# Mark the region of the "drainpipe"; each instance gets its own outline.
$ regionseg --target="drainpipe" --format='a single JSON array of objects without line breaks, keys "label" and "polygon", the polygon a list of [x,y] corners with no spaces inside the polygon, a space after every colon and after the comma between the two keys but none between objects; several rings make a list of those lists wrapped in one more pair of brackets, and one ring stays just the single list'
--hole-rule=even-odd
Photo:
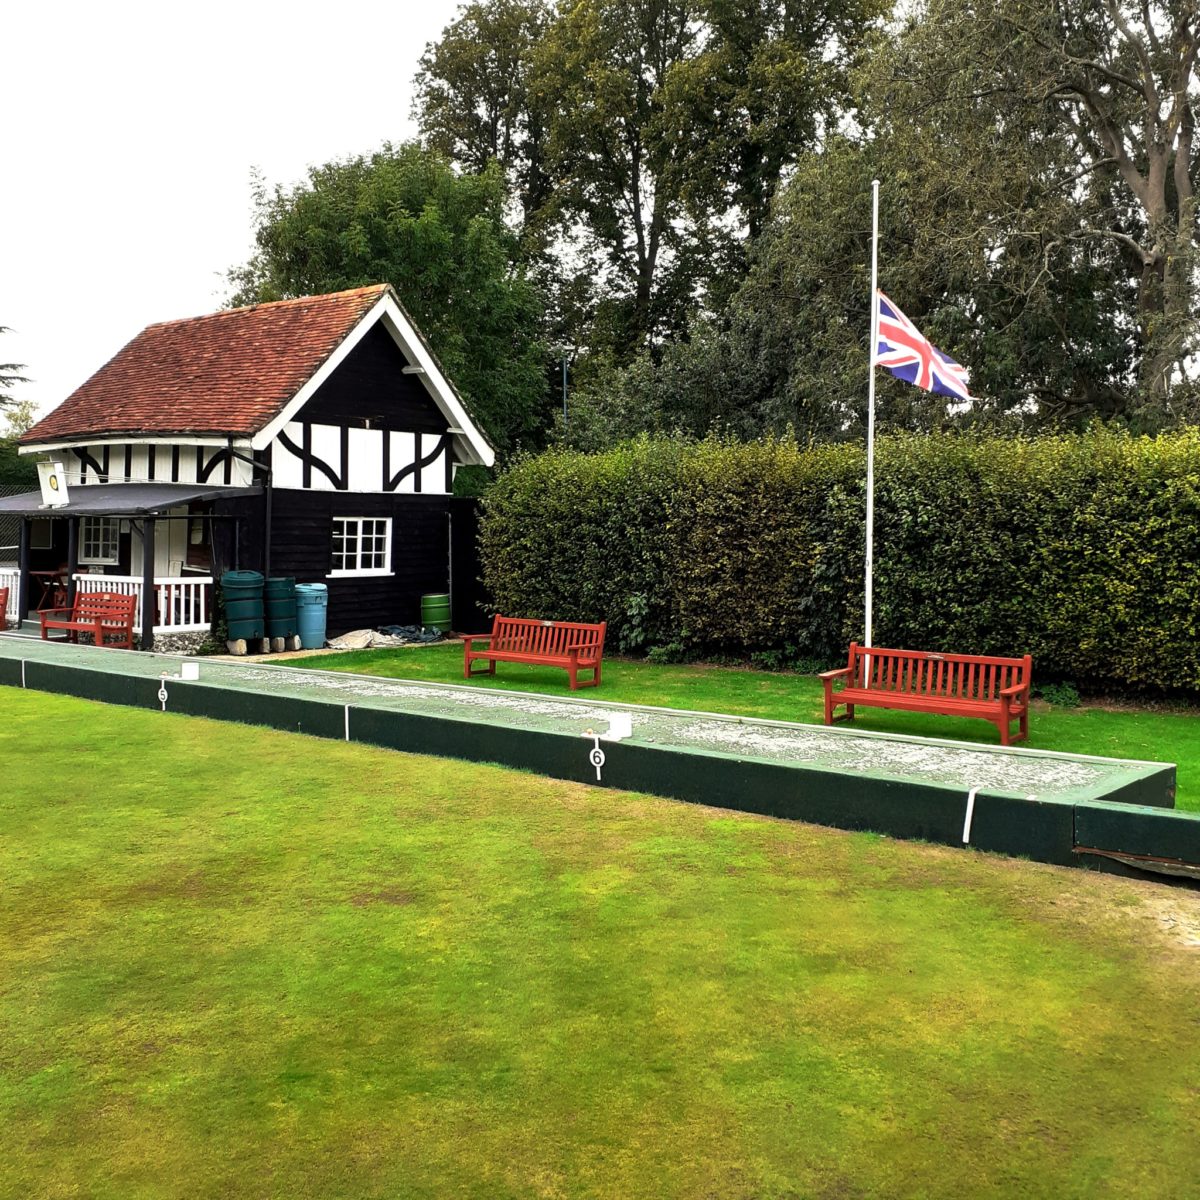
[{"label": "drainpipe", "polygon": [[227,450],[230,457],[247,463],[255,471],[262,472],[264,484],[264,528],[263,551],[263,574],[268,578],[270,574],[272,507],[272,494],[273,474],[272,469],[251,456],[234,449],[232,439],[227,440]]},{"label": "drainpipe", "polygon": [[265,499],[263,569],[264,577],[270,578],[271,556],[272,503],[272,477],[271,472],[268,468],[264,482],[264,491]]}]

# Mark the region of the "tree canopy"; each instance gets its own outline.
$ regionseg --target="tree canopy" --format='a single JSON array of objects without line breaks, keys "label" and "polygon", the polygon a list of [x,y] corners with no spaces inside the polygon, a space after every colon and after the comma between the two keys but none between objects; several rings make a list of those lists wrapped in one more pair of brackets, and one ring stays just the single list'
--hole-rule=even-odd
[{"label": "tree canopy", "polygon": [[[24,368],[24,364],[12,363],[0,363],[0,409],[12,404],[11,389],[17,384],[29,382],[27,378],[20,373]],[[11,331],[8,327],[0,326],[0,335]]]},{"label": "tree canopy", "polygon": [[468,171],[493,158],[499,160],[518,190],[530,252],[550,256],[560,340],[598,350],[619,362],[684,335],[691,314],[722,305],[743,263],[745,242],[760,233],[781,178],[847,107],[848,69],[885,0],[576,0],[553,7],[538,0],[480,0],[465,7],[422,61],[417,109],[426,137]]},{"label": "tree canopy", "polygon": [[[1196,414],[1182,369],[1194,347],[1197,249],[1195,106],[1200,96],[1200,12],[1191,0],[1068,0],[1042,6],[1018,0],[926,0],[909,21],[899,41],[873,57],[874,108],[881,131],[907,146],[907,157],[925,178],[958,178],[962,192],[951,200],[963,227],[958,239],[946,239],[951,252],[969,240],[991,256],[974,275],[1005,275],[1008,292],[1047,318],[1062,313],[1059,338],[1032,325],[1026,332],[1049,346],[1060,340],[1072,359],[1108,368],[1107,385],[1124,395],[1127,415],[1152,427]],[[1108,330],[1128,344],[1126,356],[1068,327],[1067,305],[1086,304],[1101,289]],[[984,172],[984,204],[979,204],[974,178],[961,172],[964,149]],[[1006,183],[996,172],[999,160],[1011,177]],[[954,157],[932,162],[931,149]],[[1050,388],[1041,397],[1054,410]]]},{"label": "tree canopy", "polygon": [[469,0],[421,59],[415,109],[425,143],[320,167],[301,188],[258,195],[258,255],[236,277],[243,297],[262,298],[385,279],[394,281],[491,430],[505,446],[529,445],[550,415],[547,347],[572,354],[570,418],[557,436],[592,446],[646,431],[784,433],[821,440],[861,437],[868,370],[870,180],[882,180],[881,286],[934,342],[970,368],[975,404],[959,407],[881,375],[878,393],[885,428],[919,430],[972,424],[1002,431],[1081,427],[1099,419],[1149,431],[1200,420],[1196,105],[1200,98],[1200,11],[1187,0]]},{"label": "tree canopy", "polygon": [[578,437],[633,417],[638,428],[682,428],[701,433],[714,422],[744,434],[789,428],[813,437],[860,437],[866,391],[870,180],[882,180],[881,284],[930,338],[970,367],[977,403],[965,411],[880,374],[879,391],[886,426],[914,429],[982,422],[998,428],[1072,427],[1100,418],[1151,431],[1200,418],[1200,389],[1191,376],[1197,345],[1197,151],[1193,134],[1200,13],[1177,0],[1132,4],[1109,0],[1069,0],[1034,6],[1023,0],[925,0],[865,45],[851,76],[850,118],[796,160],[723,305],[690,321],[688,336],[647,362],[609,373],[609,386],[584,389]]},{"label": "tree canopy", "polygon": [[0,431],[0,485],[34,488],[38,486],[38,474],[36,464],[32,457],[19,455],[17,439],[35,423],[34,403],[29,400],[15,400],[9,399],[3,412],[4,424]]},{"label": "tree canopy", "polygon": [[442,156],[410,143],[310,169],[307,181],[293,188],[259,188],[256,198],[256,253],[248,263],[230,273],[233,303],[254,303],[391,282],[493,442],[505,453],[536,438],[545,420],[547,401],[545,352],[540,339],[541,301],[519,262],[517,239],[504,221],[506,190],[501,170],[493,163],[477,174],[457,173]]}]

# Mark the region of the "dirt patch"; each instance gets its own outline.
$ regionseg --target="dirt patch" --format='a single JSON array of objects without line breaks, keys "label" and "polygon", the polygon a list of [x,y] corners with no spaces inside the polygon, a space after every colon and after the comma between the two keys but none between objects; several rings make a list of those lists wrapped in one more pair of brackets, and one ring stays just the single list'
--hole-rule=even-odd
[{"label": "dirt patch", "polygon": [[405,906],[414,903],[416,898],[413,893],[398,889],[382,889],[372,892],[361,892],[354,895],[350,898],[350,903],[356,907],[365,907],[378,904],[397,906]]},{"label": "dirt patch", "polygon": [[180,899],[197,900],[206,897],[211,890],[203,872],[198,869],[185,872],[165,873],[122,889],[120,893],[122,899],[133,901],[150,901]]},{"label": "dirt patch", "polygon": [[1169,943],[1182,947],[1194,954],[1200,954],[1200,893],[1175,887],[1164,887],[1160,885],[1148,885],[1150,889],[1141,898],[1142,907],[1159,928],[1162,935]]},{"label": "dirt patch", "polygon": [[[1039,872],[1061,873],[1078,881],[1075,886],[1066,887],[1044,900],[1058,913],[1073,917],[1078,916],[1108,926],[1122,925],[1137,939],[1150,946],[1157,946],[1171,959],[1185,958],[1193,965],[1200,965],[1200,891],[1192,887],[1076,870],[1072,868],[1019,862],[1019,866],[1035,875]],[[1019,860],[1000,860],[1011,864]]]}]

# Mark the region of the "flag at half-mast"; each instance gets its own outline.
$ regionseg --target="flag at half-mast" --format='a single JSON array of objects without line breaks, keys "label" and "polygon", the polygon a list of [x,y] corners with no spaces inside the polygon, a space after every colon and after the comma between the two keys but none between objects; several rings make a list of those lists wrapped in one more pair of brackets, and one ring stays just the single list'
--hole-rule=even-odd
[{"label": "flag at half-mast", "polygon": [[878,339],[874,363],[888,370],[897,377],[930,391],[964,400],[971,400],[968,388],[968,370],[935,347],[882,291],[876,291]]}]

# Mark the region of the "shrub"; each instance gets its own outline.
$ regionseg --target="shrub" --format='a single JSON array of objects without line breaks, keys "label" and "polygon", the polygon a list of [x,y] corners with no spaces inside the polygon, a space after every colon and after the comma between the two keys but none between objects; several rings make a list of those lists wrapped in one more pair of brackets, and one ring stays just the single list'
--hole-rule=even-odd
[{"label": "shrub", "polygon": [[[875,639],[878,644],[1002,654],[1032,653],[1039,676],[1136,689],[1200,691],[1200,432],[1188,431],[1152,439],[1102,431],[1022,441],[944,435],[880,439],[876,475]],[[550,453],[518,463],[486,494],[481,536],[485,580],[500,611],[567,619],[608,620],[617,647],[674,655],[735,654],[764,663],[838,662],[863,625],[864,454],[857,446],[801,447],[790,441],[678,443],[645,438],[603,454]]]}]

